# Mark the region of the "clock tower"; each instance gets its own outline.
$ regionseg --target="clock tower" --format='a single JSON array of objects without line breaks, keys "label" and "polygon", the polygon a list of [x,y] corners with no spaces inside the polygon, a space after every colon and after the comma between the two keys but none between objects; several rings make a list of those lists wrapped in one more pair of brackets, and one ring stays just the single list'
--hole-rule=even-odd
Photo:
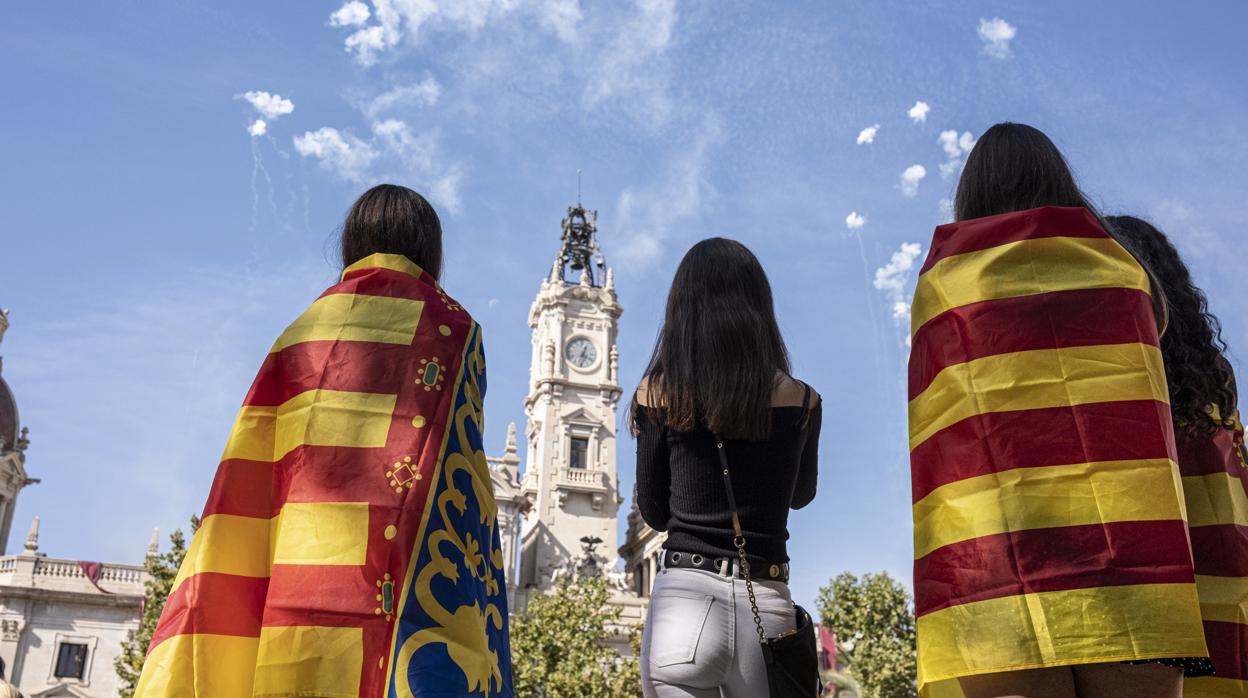
[{"label": "clock tower", "polygon": [[[579,206],[571,207],[562,222],[562,244],[547,279],[543,280],[528,317],[533,336],[529,394],[525,399],[527,450],[520,488],[529,505],[521,540],[519,586],[523,589],[548,589],[556,578],[584,562],[588,541],[597,553],[613,555],[617,547],[618,483],[616,461],[617,407],[622,392],[618,380],[617,323],[622,311],[615,292],[613,271],[607,268],[596,239],[596,213]],[[614,560],[601,557],[602,567],[614,569]]]}]

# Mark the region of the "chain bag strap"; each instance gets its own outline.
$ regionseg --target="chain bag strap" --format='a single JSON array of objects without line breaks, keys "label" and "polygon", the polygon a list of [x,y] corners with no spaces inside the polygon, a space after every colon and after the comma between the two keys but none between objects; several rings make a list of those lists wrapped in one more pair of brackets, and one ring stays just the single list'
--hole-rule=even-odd
[{"label": "chain bag strap", "polygon": [[753,617],[760,643],[765,643],[767,639],[757,604],[749,563],[746,553],[746,542],[741,525],[733,488],[723,438],[716,434],[716,446],[727,494],[734,534],[733,544],[736,549],[745,583]]},{"label": "chain bag strap", "polygon": [[714,434],[730,511],[734,535],[733,544],[737,553],[761,649],[767,668],[768,691],[771,698],[812,698],[820,694],[816,641],[813,624],[807,611],[794,604],[795,630],[769,639],[762,622],[755,594],[749,561],[746,552],[746,543],[734,494],[724,441],[720,434]]}]

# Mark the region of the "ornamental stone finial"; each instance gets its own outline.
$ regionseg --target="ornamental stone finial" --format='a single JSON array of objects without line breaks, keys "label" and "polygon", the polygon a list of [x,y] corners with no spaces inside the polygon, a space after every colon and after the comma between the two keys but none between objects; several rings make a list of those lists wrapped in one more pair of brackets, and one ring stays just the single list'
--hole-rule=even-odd
[{"label": "ornamental stone finial", "polygon": [[508,426],[505,449],[505,454],[513,454],[517,453],[517,427],[515,422],[510,422]]},{"label": "ornamental stone finial", "polygon": [[146,556],[148,558],[155,558],[159,553],[159,528],[154,526],[147,549]]},{"label": "ornamental stone finial", "polygon": [[614,291],[615,287],[614,270],[609,267],[606,271],[605,289],[608,291]]},{"label": "ornamental stone finial", "polygon": [[617,345],[612,345],[609,355],[609,380],[616,383],[618,376],[619,356],[618,347]]},{"label": "ornamental stone finial", "polygon": [[32,522],[24,548],[27,553],[33,554],[38,551],[38,546],[39,528],[40,520],[38,516],[34,516]]}]

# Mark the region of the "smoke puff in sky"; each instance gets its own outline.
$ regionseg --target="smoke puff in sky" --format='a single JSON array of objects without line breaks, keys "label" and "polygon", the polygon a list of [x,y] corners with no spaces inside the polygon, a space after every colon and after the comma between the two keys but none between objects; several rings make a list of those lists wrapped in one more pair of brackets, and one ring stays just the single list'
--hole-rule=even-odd
[{"label": "smoke puff in sky", "polygon": [[979,37],[984,41],[983,52],[987,55],[1000,60],[1011,56],[1010,42],[1016,36],[1017,30],[1015,26],[1011,25],[1006,21],[998,17],[989,20],[981,18],[977,30]]},{"label": "smoke puff in sky", "polygon": [[247,91],[243,96],[261,115],[268,119],[272,120],[284,115],[292,113],[294,109],[294,105],[292,101],[277,94],[273,94],[263,91]]},{"label": "smoke puff in sky", "polygon": [[907,113],[914,123],[922,123],[926,121],[927,115],[930,110],[930,106],[925,101],[916,101],[913,107],[910,108]]},{"label": "smoke puff in sky", "polygon": [[863,216],[854,211],[849,214],[846,218],[846,225],[851,230],[861,229],[865,224],[866,220],[865,216]]},{"label": "smoke puff in sky", "polygon": [[909,197],[913,197],[917,195],[919,184],[922,179],[926,176],[926,168],[919,164],[915,164],[906,168],[901,175],[899,186],[904,196]]},{"label": "smoke puff in sky", "polygon": [[881,125],[877,123],[861,130],[857,138],[856,143],[859,145],[873,143],[876,135]]}]

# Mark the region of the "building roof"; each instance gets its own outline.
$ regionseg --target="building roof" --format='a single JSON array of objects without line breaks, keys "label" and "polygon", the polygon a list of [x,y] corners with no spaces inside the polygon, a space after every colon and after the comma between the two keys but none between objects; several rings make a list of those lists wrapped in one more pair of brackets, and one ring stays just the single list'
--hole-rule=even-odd
[{"label": "building roof", "polygon": [[14,448],[20,429],[17,407],[15,397],[5,381],[0,376],[0,448],[5,450]]}]

